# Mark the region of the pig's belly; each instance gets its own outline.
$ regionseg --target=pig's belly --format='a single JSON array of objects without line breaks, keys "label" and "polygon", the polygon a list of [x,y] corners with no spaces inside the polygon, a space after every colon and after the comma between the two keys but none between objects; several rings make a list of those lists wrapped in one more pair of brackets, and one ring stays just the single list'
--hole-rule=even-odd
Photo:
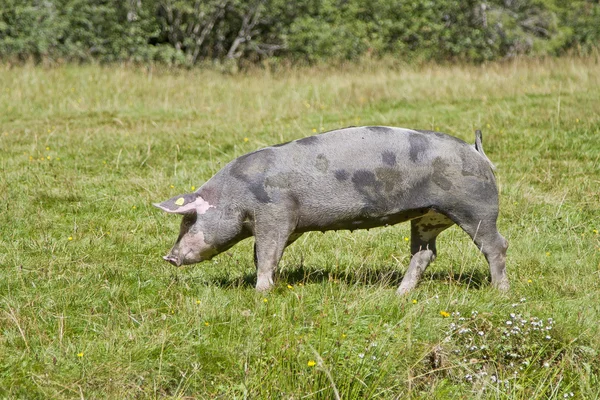
[{"label": "pig's belly", "polygon": [[300,219],[297,228],[295,232],[321,231],[338,230],[349,230],[366,229],[397,224],[425,215],[431,209],[427,208],[420,208],[418,209],[405,210],[393,213],[380,215],[360,215],[350,218],[328,218],[324,216],[321,218],[312,218]]}]

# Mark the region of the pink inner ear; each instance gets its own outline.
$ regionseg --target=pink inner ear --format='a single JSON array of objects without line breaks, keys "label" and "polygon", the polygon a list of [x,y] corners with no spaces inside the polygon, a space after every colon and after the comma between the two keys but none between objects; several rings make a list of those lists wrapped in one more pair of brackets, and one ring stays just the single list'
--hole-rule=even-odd
[{"label": "pink inner ear", "polygon": [[180,214],[184,214],[192,212],[196,212],[195,202],[191,202],[189,203],[184,205],[177,208],[176,210],[172,211],[173,212]]}]

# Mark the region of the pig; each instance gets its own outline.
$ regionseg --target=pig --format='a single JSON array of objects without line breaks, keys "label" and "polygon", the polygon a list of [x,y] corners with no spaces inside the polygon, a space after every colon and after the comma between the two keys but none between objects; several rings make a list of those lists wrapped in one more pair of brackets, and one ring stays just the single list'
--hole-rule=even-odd
[{"label": "pig", "polygon": [[509,242],[497,231],[498,193],[492,164],[483,151],[481,131],[476,131],[475,143],[471,145],[455,137],[438,132],[381,126],[367,126],[340,129],[260,149],[237,158],[229,163],[195,192],[176,196],[155,206],[167,212],[183,215],[178,239],[165,260],[176,266],[186,265],[208,260],[246,238],[255,236],[254,261],[257,271],[256,289],[263,292],[274,285],[274,273],[285,249],[305,232],[316,231],[368,229],[411,221],[411,261],[397,291],[400,296],[414,289],[424,271],[437,256],[436,239],[441,232],[455,224],[467,233],[486,258],[490,269],[492,286],[504,291],[510,288],[504,265]]}]

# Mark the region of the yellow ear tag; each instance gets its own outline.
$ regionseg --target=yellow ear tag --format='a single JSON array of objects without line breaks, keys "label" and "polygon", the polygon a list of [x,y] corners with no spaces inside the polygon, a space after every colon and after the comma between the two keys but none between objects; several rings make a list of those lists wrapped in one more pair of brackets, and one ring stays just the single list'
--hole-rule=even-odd
[{"label": "yellow ear tag", "polygon": [[183,197],[179,197],[181,198],[178,198],[175,202],[176,205],[181,206],[184,204],[185,200]]}]

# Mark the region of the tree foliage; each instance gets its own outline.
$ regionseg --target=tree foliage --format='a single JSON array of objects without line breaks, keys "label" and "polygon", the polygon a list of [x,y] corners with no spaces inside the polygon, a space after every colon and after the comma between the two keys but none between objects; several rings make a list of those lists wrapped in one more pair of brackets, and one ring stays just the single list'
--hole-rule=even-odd
[{"label": "tree foliage", "polygon": [[415,58],[440,61],[484,61],[524,54],[552,55],[571,50],[587,53],[597,48],[600,38],[600,3],[596,0],[580,0],[564,2],[559,0],[316,0],[295,1],[269,0],[3,0],[0,6],[0,57],[7,60],[96,61],[104,62],[125,61],[154,61],[182,65],[229,60],[255,62],[266,59],[286,59],[303,62],[355,59],[366,56],[376,57],[390,55],[410,60]]}]

